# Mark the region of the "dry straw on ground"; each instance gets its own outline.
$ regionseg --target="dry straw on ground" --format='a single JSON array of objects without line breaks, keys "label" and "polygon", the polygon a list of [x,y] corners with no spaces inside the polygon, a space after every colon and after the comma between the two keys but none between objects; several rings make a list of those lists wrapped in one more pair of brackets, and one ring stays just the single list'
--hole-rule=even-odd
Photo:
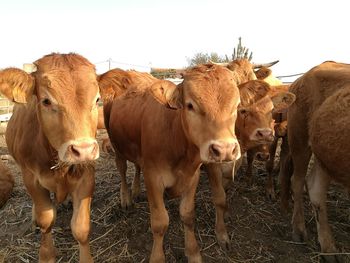
[{"label": "dry straw on ground", "polygon": [[[251,263],[272,262],[319,262],[319,249],[315,223],[307,196],[305,201],[306,223],[309,233],[309,241],[305,243],[296,243],[291,241],[291,214],[286,215],[280,214],[279,203],[267,199],[264,192],[265,172],[262,166],[257,164],[256,169],[257,173],[256,184],[252,187],[248,187],[242,172],[238,175],[228,194],[230,209],[230,217],[227,221],[228,229],[231,240],[231,251],[223,251],[216,242],[214,227],[215,221],[215,212],[211,200],[211,195],[206,174],[202,174],[196,197],[196,232],[204,262],[214,263],[223,262]],[[103,153],[97,163],[96,185],[91,214],[92,224],[90,243],[95,262],[147,262],[152,246],[152,237],[149,220],[149,212],[144,187],[139,199],[132,210],[124,211],[120,208],[119,189],[119,179],[117,175],[113,156]],[[0,211],[0,262],[37,262],[37,256],[40,243],[40,235],[38,229],[32,232],[31,223],[31,201],[24,188],[19,170],[13,160],[9,158],[8,165],[16,178],[16,185],[10,200]],[[329,220],[342,256],[346,262],[350,262],[350,209],[349,198],[340,187],[333,186],[329,194],[328,204],[329,210]],[[78,262],[78,246],[71,234],[69,223],[72,213],[71,205],[65,206],[61,204],[57,210],[57,220],[53,228],[55,244],[57,248],[57,262]],[[170,225],[165,237],[164,244],[167,262],[187,262],[184,253],[184,240],[183,229],[178,211],[179,200],[166,200],[166,204],[170,217]],[[0,154],[7,154],[7,148],[2,140]]]}]

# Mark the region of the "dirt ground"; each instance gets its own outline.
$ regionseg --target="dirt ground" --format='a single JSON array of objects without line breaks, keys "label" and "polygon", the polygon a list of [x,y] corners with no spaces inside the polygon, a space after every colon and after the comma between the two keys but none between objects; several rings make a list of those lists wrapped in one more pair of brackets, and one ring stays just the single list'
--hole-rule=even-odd
[{"label": "dirt ground", "polygon": [[[230,217],[227,221],[228,229],[231,240],[231,249],[227,251],[222,250],[216,242],[214,227],[215,221],[215,212],[212,204],[208,181],[205,173],[202,174],[196,197],[196,233],[204,262],[214,263],[223,262],[303,262],[320,262],[315,221],[312,214],[310,205],[307,196],[305,203],[306,224],[308,229],[309,239],[308,243],[296,243],[291,241],[291,213],[285,215],[281,214],[278,201],[272,201],[266,198],[264,188],[266,174],[261,164],[256,164],[256,178],[255,183],[252,187],[248,187],[244,177],[244,169],[240,171],[232,186],[227,193],[230,206]],[[131,211],[124,211],[120,208],[119,181],[113,156],[102,152],[96,166],[96,185],[91,214],[92,222],[90,242],[92,252],[95,262],[148,262],[149,256],[152,246],[152,234],[150,229],[149,212],[144,187],[140,198]],[[16,184],[11,198],[0,211],[0,262],[37,262],[40,237],[39,230],[31,231],[31,201],[23,185],[19,170],[13,160],[9,158],[8,165],[16,179]],[[328,200],[329,218],[339,250],[343,255],[345,262],[350,262],[350,207],[349,198],[345,193],[343,189],[337,186],[332,186]],[[57,220],[53,229],[55,243],[58,253],[57,262],[78,262],[78,247],[71,233],[69,224],[72,213],[71,206],[59,205],[57,211]],[[164,241],[164,247],[166,255],[166,262],[187,262],[184,252],[184,234],[178,211],[179,201],[175,200],[165,200],[170,219],[170,225]],[[8,153],[3,138],[1,138],[0,151],[2,155]],[[129,164],[129,172],[132,173],[132,166]],[[100,133],[99,138],[104,135]]]}]

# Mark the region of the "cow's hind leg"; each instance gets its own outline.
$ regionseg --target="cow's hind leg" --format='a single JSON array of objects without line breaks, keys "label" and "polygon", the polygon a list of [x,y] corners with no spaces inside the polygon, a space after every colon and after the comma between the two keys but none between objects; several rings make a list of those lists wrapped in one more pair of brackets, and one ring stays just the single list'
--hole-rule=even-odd
[{"label": "cow's hind leg", "polygon": [[278,140],[278,138],[275,138],[273,142],[269,147],[269,154],[270,158],[266,161],[265,167],[268,175],[267,176],[267,180],[265,188],[266,188],[266,195],[269,199],[274,200],[276,199],[275,187],[274,180],[273,171],[275,158]]},{"label": "cow's hind leg", "polygon": [[56,255],[56,251],[54,246],[53,241],[51,230],[55,220],[56,214],[56,210],[51,201],[49,191],[42,187],[32,174],[30,172],[22,170],[24,183],[30,195],[33,202],[33,217],[40,228],[41,234],[41,243],[39,253],[39,263],[50,263],[55,262]]},{"label": "cow's hind leg", "polygon": [[127,161],[124,157],[119,154],[117,150],[115,152],[116,156],[115,161],[116,159],[116,165],[119,172],[121,181],[120,190],[121,207],[126,210],[126,209],[131,208],[132,204],[131,197],[126,177],[127,167]]},{"label": "cow's hind leg", "polygon": [[[309,195],[312,205],[317,225],[318,237],[319,242],[321,247],[321,252],[326,253],[333,253],[337,251],[331,230],[328,221],[326,201],[327,197],[327,192],[330,182],[330,177],[328,174],[316,158],[315,157],[314,165],[311,172],[310,176],[307,177],[307,184]],[[326,260],[332,262],[338,262],[337,258],[333,255],[325,257]]]},{"label": "cow's hind leg", "polygon": [[[207,172],[212,194],[212,200],[214,204],[216,213],[216,219],[215,228],[217,240],[219,244],[222,249],[227,250],[230,248],[230,241],[224,220],[225,218],[225,213],[227,210],[226,193],[222,181],[223,176],[221,170],[220,164],[211,163],[206,165]],[[232,181],[232,176],[231,179]]]},{"label": "cow's hind leg", "polygon": [[73,192],[71,193],[72,197],[73,205],[73,215],[71,221],[71,227],[74,238],[78,241],[79,245],[79,263],[89,263],[93,262],[90,251],[89,241],[90,223],[90,207],[95,184],[94,179],[94,168],[90,168],[86,168],[84,172],[79,179],[74,178],[70,178],[74,183],[75,187]]},{"label": "cow's hind leg", "polygon": [[188,259],[188,262],[193,263],[201,263],[202,259],[197,241],[195,236],[194,229],[194,223],[195,213],[194,209],[195,205],[194,204],[196,189],[198,184],[199,178],[199,169],[197,170],[194,178],[192,178],[191,186],[189,186],[187,191],[182,195],[180,206],[180,213],[181,219],[184,225],[185,243],[185,253]]}]

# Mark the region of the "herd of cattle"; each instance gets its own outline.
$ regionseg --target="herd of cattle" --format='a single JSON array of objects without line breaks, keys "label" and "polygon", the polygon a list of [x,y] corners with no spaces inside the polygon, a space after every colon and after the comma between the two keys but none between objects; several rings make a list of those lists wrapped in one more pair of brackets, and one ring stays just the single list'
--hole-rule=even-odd
[{"label": "herd of cattle", "polygon": [[[157,79],[147,73],[114,69],[100,75],[96,74],[94,65],[78,54],[55,54],[45,56],[34,63],[35,69],[30,73],[14,68],[8,68],[0,71],[0,92],[16,104],[6,130],[6,142],[9,151],[21,169],[25,186],[33,202],[32,210],[33,220],[41,229],[41,244],[39,252],[39,262],[55,262],[55,250],[51,231],[56,215],[55,205],[64,201],[70,195],[73,205],[71,228],[74,238],[78,241],[80,262],[93,262],[89,244],[90,220],[90,208],[94,187],[94,162],[99,156],[99,146],[96,140],[97,128],[106,128],[109,137],[103,143],[103,149],[111,145],[121,179],[120,194],[122,208],[129,208],[140,193],[140,174],[142,170],[148,200],[153,241],[150,262],[165,262],[163,239],[169,224],[169,218],[164,202],[165,191],[170,197],[180,197],[180,217],[184,225],[185,241],[185,253],[189,262],[202,262],[200,251],[194,232],[194,218],[195,195],[202,167],[206,172],[216,211],[216,237],[221,247],[227,248],[230,242],[224,221],[227,205],[225,192],[241,163],[243,155],[247,155],[248,164],[247,177],[252,180],[252,162],[254,158],[267,161],[266,167],[269,174],[265,193],[274,200],[275,194],[272,172],[278,137],[282,137],[280,166],[281,197],[282,207],[287,207],[292,195],[294,205],[292,223],[294,240],[298,241],[307,239],[303,208],[303,195],[305,186],[314,210],[321,250],[328,259],[335,261],[340,259],[333,253],[337,251],[327,218],[326,199],[328,187],[332,179],[350,189],[350,127],[350,65],[332,62],[325,62],[313,68],[290,85],[284,85],[271,75],[271,70],[265,65],[255,65],[244,59],[224,64],[207,63],[183,71],[183,82],[177,85],[169,81]],[[15,181],[4,164],[0,162],[0,207],[9,199]],[[130,193],[126,179],[127,161],[134,163],[136,169]],[[306,177],[308,165],[313,153],[314,163],[311,173]],[[99,107],[100,95],[103,103],[103,110]],[[54,201],[50,197],[50,192],[54,192]]]}]

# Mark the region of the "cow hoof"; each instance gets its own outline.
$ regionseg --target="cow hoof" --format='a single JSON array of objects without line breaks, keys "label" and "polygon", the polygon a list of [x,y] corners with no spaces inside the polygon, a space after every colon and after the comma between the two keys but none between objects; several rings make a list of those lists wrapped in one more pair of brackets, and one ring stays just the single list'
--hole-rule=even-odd
[{"label": "cow hoof", "polygon": [[221,237],[218,237],[217,235],[217,241],[222,250],[226,251],[230,251],[231,245],[229,238],[227,234],[223,234],[225,235],[221,235]]},{"label": "cow hoof", "polygon": [[218,241],[219,245],[221,248],[223,250],[227,252],[230,251],[231,247],[231,244],[229,240],[224,241],[222,240],[223,241]]},{"label": "cow hoof", "polygon": [[199,252],[198,255],[189,257],[188,260],[189,263],[202,263],[202,258]]},{"label": "cow hoof", "polygon": [[133,207],[132,203],[130,202],[121,202],[121,208],[126,211],[131,210]]},{"label": "cow hoof", "polygon": [[292,240],[295,242],[301,243],[305,243],[307,240],[307,236],[306,231],[303,232],[299,231],[297,232],[293,232],[292,236]]}]

